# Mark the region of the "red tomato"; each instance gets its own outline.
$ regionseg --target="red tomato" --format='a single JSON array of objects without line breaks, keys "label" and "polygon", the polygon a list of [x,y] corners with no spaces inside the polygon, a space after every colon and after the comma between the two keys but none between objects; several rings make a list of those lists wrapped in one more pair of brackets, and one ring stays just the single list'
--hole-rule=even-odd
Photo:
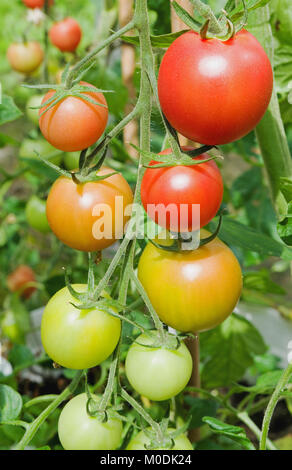
[{"label": "red tomato", "polygon": [[[81,98],[74,96],[68,96],[62,100],[42,115],[39,119],[39,124],[41,131],[48,142],[56,148],[68,152],[70,152],[82,150],[92,145],[97,141],[104,131],[108,120],[108,110],[106,100],[103,93],[93,92],[81,93],[85,96],[88,96],[98,104],[95,105]],[[55,94],[55,90],[50,90],[44,97],[42,103],[44,103]],[[93,86],[88,83],[84,82],[79,83],[88,86]],[[44,111],[45,107],[39,110],[40,115]],[[99,103],[105,106],[101,106],[97,103]]]},{"label": "red tomato", "polygon": [[35,71],[39,66],[43,60],[44,54],[42,49],[39,43],[35,41],[31,42],[23,43],[14,43],[9,46],[7,53],[7,58],[12,68],[20,73],[29,74]]},{"label": "red tomato", "polygon": [[74,52],[80,42],[82,34],[82,31],[79,24],[75,19],[68,17],[61,21],[54,24],[51,28],[49,32],[49,36],[52,43],[63,52]]},{"label": "red tomato", "polygon": [[[45,0],[22,0],[25,5],[29,8],[33,8],[31,9],[38,8],[43,8],[45,3]],[[53,0],[49,0],[49,5],[50,7],[53,3]]]},{"label": "red tomato", "polygon": [[24,287],[28,284],[37,282],[36,280],[34,272],[29,266],[25,265],[19,265],[7,278],[7,284],[10,291],[15,292],[19,292],[23,298],[28,299],[37,288],[33,286]]},{"label": "red tomato", "polygon": [[[194,231],[207,224],[216,214],[222,201],[223,195],[223,182],[219,169],[213,160],[208,162],[191,166],[179,166],[151,169],[146,170],[143,177],[141,187],[141,198],[143,206],[150,217],[157,223],[167,229],[178,232]],[[192,212],[192,204],[200,204],[200,219],[197,221],[196,212]],[[208,155],[204,154],[195,158],[200,160],[208,158]],[[171,149],[167,149],[160,153],[163,155],[171,153]],[[183,150],[194,150],[190,147],[183,147]],[[154,166],[156,162],[152,161],[150,164]]]},{"label": "red tomato", "polygon": [[173,42],[164,56],[159,70],[158,85],[159,98],[163,112],[173,127],[183,135],[192,140],[204,144],[213,145],[229,143],[242,137],[248,133],[256,126],[263,116],[268,106],[271,97],[273,85],[273,73],[269,58],[260,44],[253,35],[245,30],[241,30],[232,38],[225,42],[215,38],[203,40],[196,32],[190,31],[183,34]]},{"label": "red tomato", "polygon": [[[118,238],[122,237],[125,225],[129,218],[124,212],[126,207],[131,205],[133,201],[133,196],[131,188],[121,174],[115,174],[103,180],[81,184],[75,184],[71,178],[60,177],[56,180],[51,189],[47,201],[47,207],[46,212],[49,224],[52,230],[61,241],[72,248],[88,252],[101,250],[113,244]],[[98,174],[101,175],[114,172],[111,168],[104,167],[99,170]],[[121,211],[116,210],[117,197],[121,198]]]}]

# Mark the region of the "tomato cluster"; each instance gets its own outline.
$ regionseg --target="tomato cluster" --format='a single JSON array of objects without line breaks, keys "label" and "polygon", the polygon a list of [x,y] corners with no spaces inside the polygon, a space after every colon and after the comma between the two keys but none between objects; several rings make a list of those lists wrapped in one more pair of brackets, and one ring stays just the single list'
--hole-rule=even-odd
[{"label": "tomato cluster", "polygon": [[[168,154],[171,162],[173,150],[169,148],[160,153],[148,166],[142,178],[141,201],[149,217],[172,235],[148,244],[141,255],[138,266],[138,277],[157,315],[164,324],[181,332],[196,333],[215,327],[231,314],[240,296],[242,285],[242,277],[240,265],[231,250],[217,238],[212,238],[204,228],[217,214],[223,199],[223,181],[216,163],[205,153],[185,160],[190,164],[160,164]],[[167,50],[160,66],[158,82],[159,99],[164,114],[174,129],[196,142],[208,145],[218,145],[238,139],[254,128],[264,114],[271,96],[273,80],[271,66],[263,49],[251,34],[243,30],[227,41],[201,38],[197,33],[190,31],[177,38]],[[89,181],[78,181],[78,170],[72,177],[60,176],[51,187],[46,204],[46,214],[43,201],[34,196],[27,204],[26,215],[31,226],[45,232],[50,228],[59,239],[71,248],[88,252],[99,251],[111,245],[123,235],[130,214],[125,215],[125,208],[133,202],[132,190],[123,176],[106,167],[100,167]],[[71,369],[87,369],[98,365],[109,357],[117,347],[121,333],[121,320],[98,303],[94,306],[83,306],[80,295],[87,292],[88,286],[79,284],[61,289],[50,299],[43,314],[41,332],[44,349],[57,364]],[[156,331],[142,333],[129,348],[125,363],[125,373],[130,384],[138,394],[155,401],[167,400],[179,394],[189,382],[192,372],[192,358],[186,346],[176,336],[165,333],[165,338]],[[43,97],[39,114],[39,126],[48,146],[66,152],[79,152],[93,145],[104,133],[109,118],[106,98],[88,83],[80,81],[80,86],[87,87],[77,95],[69,94],[51,106],[58,89],[51,90]],[[103,422],[87,413],[87,394],[80,394],[67,403],[60,416],[58,429],[60,441],[65,449],[114,449],[119,446],[123,427],[120,418],[110,416]],[[50,33],[51,42],[62,51],[73,52],[81,40],[81,30],[77,22],[70,17],[52,26]],[[203,238],[210,237],[210,241],[194,250],[183,250],[180,242],[175,249],[172,236],[200,231]],[[129,450],[142,449],[151,441],[146,431],[141,431],[128,445]],[[104,219],[110,222],[110,231],[106,234],[100,230],[97,238],[93,228],[101,223],[100,206],[108,206],[109,212]],[[175,438],[174,449],[192,449],[189,440],[183,434]],[[28,69],[15,64],[10,50],[11,63],[17,70],[30,73],[39,61],[33,61]],[[181,156],[191,155],[195,147],[181,147]],[[68,161],[68,168],[75,169],[78,164],[79,154],[75,154],[73,162]],[[117,214],[115,208],[117,197],[122,199],[121,213]],[[173,219],[167,210],[172,205],[178,217]],[[200,207],[200,220],[193,211],[194,204]],[[103,299],[111,300],[107,293],[102,293]]]}]

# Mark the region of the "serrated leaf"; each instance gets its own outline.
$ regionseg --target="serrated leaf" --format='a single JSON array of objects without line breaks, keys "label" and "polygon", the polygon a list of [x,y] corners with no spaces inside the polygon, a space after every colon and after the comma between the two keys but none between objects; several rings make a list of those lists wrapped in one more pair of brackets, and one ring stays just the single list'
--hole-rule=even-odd
[{"label": "serrated leaf", "polygon": [[13,97],[11,97],[4,94],[2,96],[2,102],[0,105],[0,125],[2,125],[5,123],[14,121],[21,117],[23,113],[20,110],[15,104],[12,98]]},{"label": "serrated leaf", "polygon": [[220,387],[225,387],[239,380],[253,363],[253,356],[265,353],[266,346],[258,330],[247,320],[241,316],[233,314],[219,326],[217,328],[201,334],[201,353],[204,363],[202,373],[202,382],[206,388],[210,389]]},{"label": "serrated leaf", "polygon": [[182,7],[175,1],[173,1],[171,5],[174,9],[176,13],[182,21],[194,31],[199,32],[202,25],[197,21]]},{"label": "serrated leaf", "polygon": [[18,417],[21,411],[22,407],[22,399],[21,395],[12,388],[7,385],[0,384],[0,422],[6,422],[14,420]]},{"label": "serrated leaf", "polygon": [[[171,45],[173,41],[189,30],[185,29],[174,33],[170,33],[161,35],[151,35],[150,39],[152,47],[157,48],[167,48]],[[139,44],[139,36],[121,36],[123,37],[121,39],[125,42],[138,46]]]},{"label": "serrated leaf", "polygon": [[[285,260],[292,260],[292,249],[268,236],[229,217],[224,217],[219,237],[221,239],[226,243],[232,246],[240,248],[247,251],[252,251],[260,254],[264,256],[274,256],[279,257]],[[209,225],[212,231],[215,230],[217,222],[215,218]]]},{"label": "serrated leaf", "polygon": [[207,423],[213,432],[217,434],[221,434],[238,443],[244,448],[248,450],[255,450],[255,447],[247,437],[245,431],[240,427],[227,424],[215,418],[207,416],[203,418],[203,422]]}]

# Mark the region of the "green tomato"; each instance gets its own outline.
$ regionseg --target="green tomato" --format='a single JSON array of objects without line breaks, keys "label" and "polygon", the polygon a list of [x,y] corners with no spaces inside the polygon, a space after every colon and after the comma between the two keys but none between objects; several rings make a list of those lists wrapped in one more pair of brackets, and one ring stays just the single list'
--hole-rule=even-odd
[{"label": "green tomato", "polygon": [[26,107],[26,112],[27,116],[31,122],[37,125],[38,125],[39,121],[39,109],[30,109],[41,105],[42,99],[43,99],[43,95],[36,94],[36,95],[31,96],[27,102]]},{"label": "green tomato", "polygon": [[[191,376],[192,370],[192,356],[183,342],[176,351],[160,347],[156,348],[151,348],[148,346],[142,346],[141,344],[149,345],[153,343],[153,337],[142,333],[130,347],[126,359],[125,367],[127,378],[134,389],[140,394],[154,401],[160,401],[170,399],[182,391],[187,384]],[[153,336],[157,336],[157,331]]]},{"label": "green tomato", "polygon": [[[146,446],[149,446],[150,442],[150,438],[146,435],[144,431],[140,431],[134,438],[132,438],[128,445],[126,450],[146,450]],[[170,450],[193,450],[193,446],[187,437],[183,433],[174,439],[174,447]],[[170,428],[167,432],[174,432],[175,430],[174,428]],[[154,450],[166,450],[161,448],[153,449]]]},{"label": "green tomato", "polygon": [[[67,287],[65,287],[57,292],[49,301],[44,311],[41,327],[41,336],[43,345],[46,352],[55,362],[64,367],[74,369],[87,369],[98,365],[110,356],[114,350],[120,337],[121,327],[121,323],[119,319],[105,312],[98,308],[94,308],[83,310],[76,308],[72,303],[76,305],[81,303],[71,295]],[[72,287],[79,292],[84,292],[88,289],[86,284],[77,284]]]},{"label": "green tomato", "polygon": [[67,170],[74,170],[79,168],[79,162],[80,152],[71,152],[69,153],[65,153],[64,158],[64,165]]},{"label": "green tomato", "polygon": [[43,158],[50,161],[56,165],[60,165],[63,157],[63,153],[61,151],[57,150],[48,142],[44,139],[39,139],[35,140],[31,139],[24,139],[20,147],[19,152],[19,157],[24,160],[27,159],[34,159],[39,160],[39,158],[35,152],[37,152]]},{"label": "green tomato", "polygon": [[1,324],[1,329],[2,335],[8,338],[11,342],[19,344],[24,343],[24,335],[17,321],[13,312],[9,310],[7,311],[6,311],[2,319]]},{"label": "green tomato", "polygon": [[46,202],[42,200],[38,197],[34,195],[29,200],[26,205],[25,212],[27,221],[30,226],[35,229],[43,233],[47,233],[50,232],[50,226],[49,226],[46,214]]},{"label": "green tomato", "polygon": [[115,450],[119,445],[121,440],[123,427],[122,422],[118,419],[109,419],[105,422],[100,422],[96,417],[92,417],[87,414],[86,406],[88,398],[85,392],[76,396],[67,403],[61,412],[58,423],[58,434],[62,445],[65,450]]}]

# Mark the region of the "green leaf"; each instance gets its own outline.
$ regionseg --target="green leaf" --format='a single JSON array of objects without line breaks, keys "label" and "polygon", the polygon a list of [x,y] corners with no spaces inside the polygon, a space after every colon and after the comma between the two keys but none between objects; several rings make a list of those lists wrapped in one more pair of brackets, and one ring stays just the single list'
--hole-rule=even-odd
[{"label": "green leaf", "polygon": [[19,415],[21,411],[22,407],[22,399],[21,395],[12,388],[7,385],[0,384],[0,423],[15,420]]},{"label": "green leaf", "polygon": [[13,121],[21,117],[22,115],[23,114],[15,104],[12,98],[13,97],[11,97],[4,94],[2,96],[2,102],[0,105],[0,125],[2,125],[5,123]]},{"label": "green leaf", "polygon": [[[260,394],[267,394],[267,395],[271,394],[274,390],[283,373],[283,370],[277,370],[275,371],[270,371],[265,373],[258,377],[257,381],[255,385],[249,387],[238,385],[236,389],[238,392],[244,391],[249,393]],[[292,384],[292,376],[289,381],[289,384]]]},{"label": "green leaf", "polygon": [[18,142],[13,138],[9,136],[2,133],[0,133],[0,148],[5,147],[7,145],[15,146],[18,145]]},{"label": "green leaf", "polygon": [[202,382],[206,388],[210,389],[221,387],[225,387],[239,380],[253,363],[253,356],[263,354],[266,350],[266,346],[258,330],[247,320],[239,315],[233,314],[219,326],[212,330],[205,332],[200,335],[201,341],[201,354],[204,363],[202,373]]},{"label": "green leaf", "polygon": [[189,427],[191,429],[197,428],[203,425],[203,417],[208,416],[215,417],[217,411],[219,407],[219,403],[215,400],[209,399],[203,399],[195,397],[190,396],[186,396],[185,401],[190,407],[188,412],[191,417],[191,421]]},{"label": "green leaf", "polygon": [[[270,2],[270,0],[246,0],[245,4],[248,12],[260,8],[264,6]],[[228,12],[230,17],[233,22],[236,21],[241,18],[244,14],[244,9],[242,1],[241,3],[240,1],[239,5],[230,11],[230,7],[227,11]],[[232,2],[230,2],[231,6]]]},{"label": "green leaf", "polygon": [[278,93],[286,93],[290,91],[292,87],[292,44],[279,44],[279,46],[275,49],[274,54],[274,67],[276,83],[276,89]]},{"label": "green leaf", "polygon": [[209,417],[207,416],[203,418],[203,422],[207,423],[213,432],[217,434],[221,434],[227,437],[241,445],[244,448],[248,450],[255,450],[255,447],[247,437],[245,431],[240,427],[227,424],[215,418]]},{"label": "green leaf", "polygon": [[172,2],[172,7],[173,7],[176,13],[183,22],[193,30],[197,32],[201,29],[202,24],[198,22],[183,8],[175,1]]},{"label": "green leaf", "polygon": [[20,344],[15,344],[9,353],[8,358],[8,359],[12,364],[15,367],[24,364],[33,360],[34,356],[30,349],[24,345]]},{"label": "green leaf", "polygon": [[[252,228],[238,222],[229,217],[224,217],[219,236],[219,238],[229,245],[236,247],[242,248],[243,250],[256,252],[264,256],[275,256],[287,260],[292,260],[292,249],[286,246],[282,243]],[[209,225],[212,231],[214,231],[218,222],[215,218]]]},{"label": "green leaf", "polygon": [[[152,47],[157,48],[167,48],[171,45],[173,41],[189,30],[185,29],[174,33],[170,33],[161,35],[151,35],[150,40],[151,38],[151,43]],[[122,36],[122,40],[125,42],[138,46],[139,44],[139,36]]]},{"label": "green leaf", "polygon": [[280,237],[283,241],[285,243],[290,246],[292,245],[292,200],[288,205],[287,216],[282,221],[277,224],[277,231]]},{"label": "green leaf", "polygon": [[257,271],[248,272],[244,274],[244,288],[272,294],[281,295],[285,295],[285,290],[279,285],[272,281],[270,277],[270,273],[268,270],[262,269],[263,270]]}]

